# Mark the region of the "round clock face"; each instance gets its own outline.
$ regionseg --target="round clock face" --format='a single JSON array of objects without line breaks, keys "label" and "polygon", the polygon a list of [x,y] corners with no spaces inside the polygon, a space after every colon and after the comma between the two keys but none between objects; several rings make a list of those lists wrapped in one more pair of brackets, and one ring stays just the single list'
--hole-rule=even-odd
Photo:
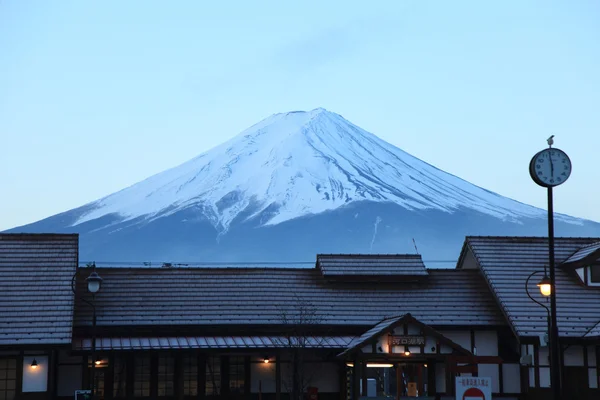
[{"label": "round clock face", "polygon": [[532,159],[530,165],[530,174],[534,181],[541,186],[550,187],[559,185],[565,182],[569,177],[571,173],[571,162],[566,153],[559,149],[553,148],[548,148],[537,153]]}]

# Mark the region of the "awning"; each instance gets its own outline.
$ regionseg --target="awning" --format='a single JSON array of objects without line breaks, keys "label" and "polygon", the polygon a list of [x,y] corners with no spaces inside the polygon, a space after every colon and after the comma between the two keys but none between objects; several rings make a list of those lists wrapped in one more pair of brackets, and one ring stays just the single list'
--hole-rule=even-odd
[{"label": "awning", "polygon": [[[283,336],[205,336],[201,337],[124,337],[96,338],[96,350],[103,351],[136,350],[199,349],[257,349],[298,347],[311,348],[345,349],[354,337],[350,336],[317,336],[288,338]],[[92,338],[73,339],[73,350],[86,351],[91,350]]]}]

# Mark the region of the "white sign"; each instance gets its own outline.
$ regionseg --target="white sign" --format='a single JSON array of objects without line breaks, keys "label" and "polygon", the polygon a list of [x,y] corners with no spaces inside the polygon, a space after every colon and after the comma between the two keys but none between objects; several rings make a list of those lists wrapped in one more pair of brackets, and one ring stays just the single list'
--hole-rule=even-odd
[{"label": "white sign", "polygon": [[456,400],[492,400],[492,385],[491,378],[487,377],[456,377]]}]

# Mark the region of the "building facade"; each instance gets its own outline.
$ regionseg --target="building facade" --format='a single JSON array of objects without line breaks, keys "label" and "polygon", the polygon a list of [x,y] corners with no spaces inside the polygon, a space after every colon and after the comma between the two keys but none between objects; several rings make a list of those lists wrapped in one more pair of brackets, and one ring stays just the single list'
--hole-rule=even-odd
[{"label": "building facade", "polygon": [[[531,301],[525,291],[526,278],[547,266],[547,242],[544,238],[494,237],[467,237],[456,269],[427,269],[419,255],[319,255],[313,268],[211,267],[115,267],[94,269],[103,279],[100,290],[94,295],[88,292],[86,279],[93,270],[79,266],[77,235],[0,235],[0,400],[73,398],[75,391],[93,387],[97,399],[288,399],[313,398],[328,399],[397,398],[454,399],[456,377],[490,377],[494,398],[519,399],[542,399],[549,394],[549,367],[545,337],[547,322],[544,300],[531,279],[530,292],[543,306]],[[556,239],[558,305],[564,384],[569,399],[599,399],[597,358],[600,341],[600,286],[596,287],[600,239]]]}]

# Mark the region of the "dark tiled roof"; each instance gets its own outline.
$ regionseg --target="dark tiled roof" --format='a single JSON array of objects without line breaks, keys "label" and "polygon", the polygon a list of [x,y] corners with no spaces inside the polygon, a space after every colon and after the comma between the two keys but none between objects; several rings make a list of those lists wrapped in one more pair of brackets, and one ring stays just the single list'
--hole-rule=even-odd
[{"label": "dark tiled roof", "polygon": [[353,349],[362,345],[374,337],[379,335],[404,318],[404,315],[396,317],[388,318],[387,317],[360,336],[353,339],[348,345],[348,349],[341,354],[344,354]]},{"label": "dark tiled roof", "polygon": [[565,265],[577,265],[582,262],[586,262],[590,260],[595,260],[600,258],[600,242],[597,242],[590,245],[583,247],[577,251],[566,260],[562,263]]},{"label": "dark tiled roof", "polygon": [[[199,326],[222,325],[278,325],[282,323],[282,312],[294,313],[299,310],[293,306],[300,301],[310,301],[321,324],[367,326],[373,325],[386,316],[410,313],[425,323],[436,325],[507,325],[479,271],[441,270],[430,270],[428,277],[421,282],[387,283],[329,283],[317,269],[280,268],[266,269],[231,268],[227,269],[205,268],[98,268],[97,271],[104,280],[101,290],[97,296],[98,322],[99,326],[123,326],[184,325]],[[75,324],[79,326],[91,324],[91,308],[79,302],[76,307]]]},{"label": "dark tiled roof", "polygon": [[592,337],[596,337],[600,336],[600,320],[596,325],[586,333],[585,337],[591,338]]},{"label": "dark tiled roof", "polygon": [[[461,259],[471,250],[499,303],[518,336],[536,336],[546,331],[547,313],[543,308],[530,300],[525,291],[525,283],[528,276],[535,271],[543,270],[548,264],[548,238],[532,237],[467,237],[463,249]],[[600,317],[600,287],[585,287],[573,271],[556,268],[558,324],[561,336],[581,337],[597,323]],[[599,238],[555,238],[555,262],[560,264],[583,247],[599,241]],[[540,302],[548,302],[541,295],[535,284],[544,275],[540,274],[539,279],[535,277],[530,280],[530,293]]]},{"label": "dark tiled roof", "polygon": [[0,346],[11,346],[25,344],[69,344],[71,340],[73,312],[73,294],[71,288],[71,279],[76,269],[78,257],[78,235],[38,234],[0,234]]},{"label": "dark tiled roof", "polygon": [[[147,349],[151,350],[170,349],[214,349],[231,348],[262,349],[289,348],[288,339],[282,336],[211,336],[209,337],[123,337],[97,338],[96,343],[96,350],[130,350]],[[321,348],[342,349],[347,347],[353,337],[349,336],[311,336],[302,338],[304,348]],[[74,340],[73,350],[91,350],[92,340],[88,338]]]},{"label": "dark tiled roof", "polygon": [[317,256],[317,266],[325,277],[379,277],[383,278],[390,277],[420,277],[427,276],[427,271],[420,255],[403,254],[393,255],[361,255],[321,254]]}]

